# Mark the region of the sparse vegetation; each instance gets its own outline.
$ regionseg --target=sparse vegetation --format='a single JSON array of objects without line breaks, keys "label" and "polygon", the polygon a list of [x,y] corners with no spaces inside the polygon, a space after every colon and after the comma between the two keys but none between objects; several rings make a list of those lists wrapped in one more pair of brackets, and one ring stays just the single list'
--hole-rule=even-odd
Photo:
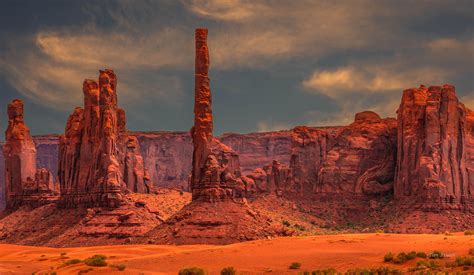
[{"label": "sparse vegetation", "polygon": [[401,270],[395,269],[391,269],[387,267],[381,267],[377,268],[370,268],[372,269],[366,268],[360,268],[347,270],[346,275],[372,275],[394,275],[403,274]]},{"label": "sparse vegetation", "polygon": [[88,258],[84,260],[84,263],[89,266],[107,266],[106,260],[106,256],[102,255],[95,255],[93,256]]},{"label": "sparse vegetation", "polygon": [[470,255],[474,255],[474,248],[470,248],[469,253]]},{"label": "sparse vegetation", "polygon": [[304,275],[332,275],[337,274],[337,270],[336,270],[333,268],[329,268],[327,269],[317,270],[309,271],[305,271],[300,274]]},{"label": "sparse vegetation", "polygon": [[287,227],[290,227],[291,225],[289,221],[285,220],[281,222],[283,223],[282,224]]},{"label": "sparse vegetation", "polygon": [[474,229],[472,230],[468,230],[464,232],[464,235],[474,235]]},{"label": "sparse vegetation", "polygon": [[393,263],[398,264],[403,264],[409,260],[407,254],[404,252],[400,252],[402,253],[398,253],[397,256],[393,259]]},{"label": "sparse vegetation", "polygon": [[82,274],[87,273],[94,270],[92,269],[94,268],[89,268],[87,269],[83,269],[78,272],[79,275]]},{"label": "sparse vegetation", "polygon": [[179,275],[205,275],[205,273],[204,269],[196,267],[189,267],[191,268],[186,268],[182,269],[179,271]]},{"label": "sparse vegetation", "polygon": [[297,262],[294,262],[290,264],[289,269],[300,269],[301,267],[301,263]]},{"label": "sparse vegetation", "polygon": [[233,275],[237,274],[236,270],[232,267],[227,267],[223,269],[222,269],[220,273],[222,275]]},{"label": "sparse vegetation", "polygon": [[424,252],[417,252],[416,256],[419,258],[427,258],[427,254]]},{"label": "sparse vegetation", "polygon": [[110,266],[114,268],[115,268],[120,271],[124,271],[126,269],[126,265],[124,264],[114,264]]},{"label": "sparse vegetation", "polygon": [[394,256],[392,252],[387,253],[384,257],[384,262],[391,262],[393,260]]},{"label": "sparse vegetation", "polygon": [[73,259],[69,260],[63,263],[66,265],[70,265],[77,264],[83,262],[79,259]]},{"label": "sparse vegetation", "polygon": [[439,251],[433,251],[432,253],[428,255],[428,258],[433,259],[443,259],[444,257],[444,253],[443,253]]}]

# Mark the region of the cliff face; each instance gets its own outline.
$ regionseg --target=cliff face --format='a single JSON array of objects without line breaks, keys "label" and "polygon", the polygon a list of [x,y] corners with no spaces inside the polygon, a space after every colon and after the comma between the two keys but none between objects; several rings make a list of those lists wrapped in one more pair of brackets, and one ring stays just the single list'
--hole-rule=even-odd
[{"label": "cliff face", "polygon": [[466,203],[474,201],[474,171],[472,133],[472,111],[468,110],[457,98],[454,87],[449,85],[444,86],[422,87],[404,91],[398,114],[398,150],[396,175],[394,192],[397,198],[411,197],[428,208],[434,208],[445,207],[456,208]]},{"label": "cliff face", "polygon": [[382,119],[376,114],[372,112],[363,112],[356,115],[354,122],[350,125],[342,127],[315,128],[300,126],[291,131],[290,163],[287,165],[274,161],[260,169],[256,169],[249,177],[253,179],[260,191],[283,193],[292,193],[302,195],[315,195],[370,196],[388,193],[392,190],[395,165],[396,139],[396,119]]},{"label": "cliff face", "polygon": [[139,145],[136,137],[130,136],[126,129],[125,112],[118,107],[116,88],[117,84],[117,79],[113,71],[109,70],[100,71],[99,81],[85,80],[83,85],[84,99],[84,108],[76,108],[69,118],[64,135],[60,140],[58,176],[61,188],[61,205],[65,207],[73,207],[77,205],[98,205],[115,207],[121,204],[123,192],[149,193],[148,176],[144,167]]}]

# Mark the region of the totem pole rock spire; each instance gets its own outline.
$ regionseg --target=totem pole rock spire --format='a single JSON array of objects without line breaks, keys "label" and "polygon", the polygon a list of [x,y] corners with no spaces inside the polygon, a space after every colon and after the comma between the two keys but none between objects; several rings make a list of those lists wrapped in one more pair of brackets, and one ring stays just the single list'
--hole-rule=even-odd
[{"label": "totem pole rock spire", "polygon": [[210,87],[209,71],[210,61],[207,41],[208,29],[196,29],[195,34],[195,48],[196,52],[195,61],[195,85],[194,126],[192,129],[193,147],[194,145],[191,184],[191,189],[193,193],[193,200],[219,201],[228,198],[232,198],[236,180],[240,175],[240,170],[238,156],[228,147],[221,143],[213,137],[212,99]]}]

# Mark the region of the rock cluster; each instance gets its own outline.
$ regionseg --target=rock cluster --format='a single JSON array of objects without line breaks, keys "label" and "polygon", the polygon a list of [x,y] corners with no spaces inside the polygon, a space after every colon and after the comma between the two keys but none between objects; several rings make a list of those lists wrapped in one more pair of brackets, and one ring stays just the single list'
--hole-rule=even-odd
[{"label": "rock cluster", "polygon": [[398,141],[395,184],[394,188],[395,198],[410,198],[422,204],[427,208],[458,208],[463,205],[474,201],[474,160],[473,117],[472,112],[459,102],[453,86],[445,85],[428,87],[422,86],[404,91],[402,100],[398,112]]},{"label": "rock cluster", "polygon": [[53,178],[48,170],[43,168],[37,170],[36,157],[36,148],[28,128],[24,122],[24,106],[22,100],[14,99],[8,106],[8,127],[5,134],[5,143],[3,146],[3,151],[5,163],[5,177],[6,209],[13,209],[25,204],[35,206],[47,203],[56,200],[57,196],[53,181]]},{"label": "rock cluster", "polygon": [[83,84],[84,100],[84,108],[77,107],[69,118],[64,135],[60,141],[60,155],[58,173],[61,191],[61,205],[65,207],[73,207],[77,205],[92,206],[101,206],[116,207],[120,205],[124,193],[133,192],[148,193],[150,188],[147,173],[144,167],[139,145],[136,138],[129,135],[126,129],[125,111],[118,107],[116,88],[117,84],[117,77],[112,70],[102,70],[98,82],[94,80],[85,80]]}]

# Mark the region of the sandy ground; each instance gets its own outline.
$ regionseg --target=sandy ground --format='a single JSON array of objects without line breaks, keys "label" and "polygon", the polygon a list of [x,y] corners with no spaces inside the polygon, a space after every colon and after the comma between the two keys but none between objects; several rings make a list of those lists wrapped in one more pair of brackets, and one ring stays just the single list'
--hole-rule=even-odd
[{"label": "sandy ground", "polygon": [[[363,268],[385,266],[400,269],[405,269],[416,264],[416,259],[402,266],[383,263],[383,257],[387,252],[418,251],[431,252],[436,249],[447,254],[451,262],[457,256],[467,255],[470,248],[474,247],[474,236],[465,236],[460,233],[447,236],[442,234],[438,235],[366,234],[327,235],[304,237],[289,237],[255,241],[222,246],[194,245],[190,246],[132,245],[65,248],[51,248],[8,245],[0,245],[0,274],[28,274],[54,271],[58,274],[78,274],[78,272],[89,268],[82,263],[60,267],[68,259],[84,259],[95,254],[107,255],[109,265],[122,263],[126,265],[126,270],[121,272],[111,267],[95,267],[87,274],[177,274],[182,267],[198,266],[203,268],[211,274],[218,274],[223,267],[232,266],[241,274],[260,274],[264,273],[283,274],[297,274],[302,271],[326,268],[334,268],[340,271],[358,267]],[[293,262],[301,262],[301,269],[297,271],[289,270],[289,265]]]}]

